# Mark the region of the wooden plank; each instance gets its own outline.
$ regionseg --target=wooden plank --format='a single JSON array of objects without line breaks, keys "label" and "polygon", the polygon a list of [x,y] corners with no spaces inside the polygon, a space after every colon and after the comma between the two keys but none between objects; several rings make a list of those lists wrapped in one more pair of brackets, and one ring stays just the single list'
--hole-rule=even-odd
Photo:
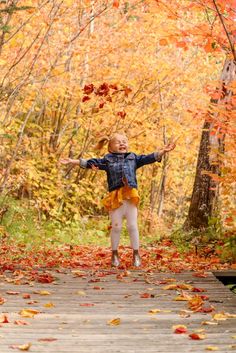
[{"label": "wooden plank", "polygon": [[[86,272],[86,278],[76,277],[69,270],[64,273],[52,272],[56,279],[56,283],[44,284],[34,282],[30,286],[5,282],[3,276],[0,283],[0,297],[6,298],[7,302],[0,307],[3,314],[7,313],[10,323],[0,326],[0,337],[1,353],[13,352],[9,345],[15,344],[32,343],[30,351],[40,353],[68,352],[75,353],[98,353],[165,352],[205,352],[206,346],[218,346],[221,353],[231,352],[236,344],[236,319],[232,318],[225,321],[219,321],[217,326],[201,326],[202,321],[212,320],[212,313],[189,313],[189,317],[184,318],[179,315],[181,310],[188,310],[187,303],[173,300],[179,292],[175,290],[171,291],[163,290],[164,284],[154,283],[170,278],[174,279],[179,283],[190,283],[194,286],[204,288],[206,292],[189,294],[208,295],[210,300],[205,305],[213,305],[216,311],[226,311],[232,314],[236,312],[236,296],[231,292],[209,271],[206,278],[193,277],[193,272],[186,272],[178,274],[168,273],[153,273],[148,275],[141,271],[133,271],[123,280],[115,277],[123,273],[115,270],[111,275],[108,270],[99,272],[103,277],[99,277],[99,273]],[[189,339],[188,335],[178,335],[173,333],[172,325],[185,324],[191,333],[200,328],[205,329],[207,337],[201,341],[194,341]],[[41,312],[33,318],[22,318],[19,314],[19,310],[33,308]],[[121,317],[121,325],[113,327],[107,325],[107,321],[115,317]],[[28,326],[18,326],[14,324],[14,320],[25,320],[31,324]],[[58,339],[53,342],[39,342],[38,339],[52,337]],[[52,294],[48,296],[41,296],[34,291],[47,290]],[[139,298],[142,293],[154,294],[154,298]],[[163,310],[156,314],[150,314],[148,310],[156,308]],[[15,296],[5,294],[8,290],[21,292]],[[42,305],[51,302],[56,306],[51,308],[46,308]],[[27,300],[22,298],[22,293],[29,293],[31,298]],[[80,306],[85,303],[94,303],[92,307]],[[77,291],[84,291],[86,296],[77,295]],[[30,305],[26,302],[37,300],[38,302]],[[99,286],[105,288],[101,290],[93,289]],[[11,278],[11,272],[7,276]]]}]

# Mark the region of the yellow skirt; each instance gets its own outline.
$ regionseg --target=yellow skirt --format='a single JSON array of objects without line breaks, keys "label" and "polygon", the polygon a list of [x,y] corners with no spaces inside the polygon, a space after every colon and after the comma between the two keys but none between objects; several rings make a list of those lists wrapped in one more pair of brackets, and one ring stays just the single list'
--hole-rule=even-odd
[{"label": "yellow skirt", "polygon": [[113,210],[120,207],[123,203],[123,200],[130,200],[133,204],[138,205],[140,199],[138,194],[138,190],[134,188],[131,188],[127,186],[124,186],[109,193],[102,201],[104,207],[109,211]]}]

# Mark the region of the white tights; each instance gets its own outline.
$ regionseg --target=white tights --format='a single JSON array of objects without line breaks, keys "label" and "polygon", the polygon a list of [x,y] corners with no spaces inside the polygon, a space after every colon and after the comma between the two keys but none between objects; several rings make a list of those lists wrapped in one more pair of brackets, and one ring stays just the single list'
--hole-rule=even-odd
[{"label": "white tights", "polygon": [[110,215],[112,229],[111,230],[111,244],[112,250],[117,250],[119,245],[120,235],[122,227],[122,222],[123,218],[126,218],[127,222],[127,229],[129,233],[132,248],[135,250],[139,250],[139,233],[137,223],[137,207],[128,200],[124,200],[122,205],[118,208],[114,210],[110,211],[109,215]]}]

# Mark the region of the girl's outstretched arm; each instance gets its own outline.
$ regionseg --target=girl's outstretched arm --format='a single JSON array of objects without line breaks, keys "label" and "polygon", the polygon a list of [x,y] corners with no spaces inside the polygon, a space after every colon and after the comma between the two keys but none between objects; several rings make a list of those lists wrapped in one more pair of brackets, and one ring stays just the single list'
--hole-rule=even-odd
[{"label": "girl's outstretched arm", "polygon": [[65,159],[61,159],[60,162],[61,163],[65,165],[70,164],[74,165],[78,165],[82,168],[86,169],[86,168],[95,170],[99,169],[101,170],[105,170],[107,169],[107,165],[105,160],[104,158],[98,159],[100,158],[96,158],[88,159],[88,160],[80,158],[81,159],[75,159],[67,158]]}]

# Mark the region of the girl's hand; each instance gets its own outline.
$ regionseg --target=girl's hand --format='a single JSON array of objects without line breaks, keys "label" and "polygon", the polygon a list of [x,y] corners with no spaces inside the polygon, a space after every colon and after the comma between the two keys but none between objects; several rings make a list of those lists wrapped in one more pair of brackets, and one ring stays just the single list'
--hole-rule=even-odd
[{"label": "girl's hand", "polygon": [[174,142],[170,142],[172,143],[169,143],[163,147],[163,151],[165,152],[168,152],[172,150],[176,147],[176,144]]},{"label": "girl's hand", "polygon": [[65,165],[70,164],[78,164],[78,161],[70,158],[65,158],[67,159],[61,159],[59,162]]}]

